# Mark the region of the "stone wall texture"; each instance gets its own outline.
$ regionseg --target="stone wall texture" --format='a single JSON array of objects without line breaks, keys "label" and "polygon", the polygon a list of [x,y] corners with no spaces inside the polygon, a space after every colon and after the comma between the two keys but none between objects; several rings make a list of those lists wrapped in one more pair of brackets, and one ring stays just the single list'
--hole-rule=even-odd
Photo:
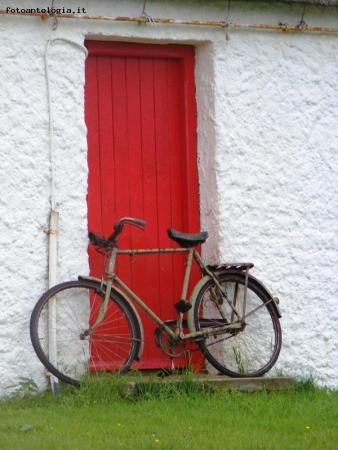
[{"label": "stone wall texture", "polygon": [[[198,114],[198,140],[201,216],[202,228],[209,230],[210,238],[204,249],[204,256],[211,262],[239,259],[256,263],[253,272],[280,299],[282,312],[283,348],[274,373],[314,378],[318,384],[338,389],[338,279],[337,275],[338,253],[338,105],[338,34],[289,32],[180,25],[159,25],[104,21],[59,19],[57,29],[52,31],[53,19],[0,14],[0,156],[0,273],[0,396],[9,393],[20,383],[21,377],[33,379],[41,388],[46,386],[45,373],[32,348],[29,336],[29,320],[33,306],[48,286],[48,234],[51,199],[51,173],[49,113],[45,67],[46,42],[57,38],[48,47],[47,59],[53,115],[53,166],[56,208],[60,214],[58,244],[58,281],[66,281],[88,273],[87,238],[87,146],[84,116],[85,53],[81,47],[86,39],[188,44],[196,46],[196,98]],[[240,23],[297,24],[302,17],[303,7],[299,5],[233,2],[214,1],[203,4],[189,0],[176,2],[147,1],[146,10],[152,17],[191,20],[221,20]],[[88,15],[141,16],[144,1],[70,1],[65,3],[76,12],[78,7],[84,8]],[[338,9],[307,6],[303,19],[311,26],[334,27],[338,17]],[[18,0],[13,8],[43,8],[47,5],[41,0]],[[55,0],[55,9],[64,7],[60,0]],[[0,0],[0,10],[6,10],[7,3]]]}]

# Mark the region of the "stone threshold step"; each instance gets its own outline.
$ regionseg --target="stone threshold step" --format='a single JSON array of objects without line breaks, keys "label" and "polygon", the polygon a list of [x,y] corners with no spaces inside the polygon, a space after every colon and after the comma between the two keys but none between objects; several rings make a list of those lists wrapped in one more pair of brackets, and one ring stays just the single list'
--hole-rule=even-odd
[{"label": "stone threshold step", "polygon": [[190,377],[177,375],[162,377],[152,375],[142,375],[134,377],[125,376],[126,389],[134,393],[138,393],[138,385],[148,384],[153,383],[157,384],[180,383],[188,382],[200,383],[206,386],[209,386],[215,389],[244,391],[283,390],[293,389],[295,381],[293,377],[271,377],[237,378],[231,378],[220,375],[216,375],[194,374]]}]

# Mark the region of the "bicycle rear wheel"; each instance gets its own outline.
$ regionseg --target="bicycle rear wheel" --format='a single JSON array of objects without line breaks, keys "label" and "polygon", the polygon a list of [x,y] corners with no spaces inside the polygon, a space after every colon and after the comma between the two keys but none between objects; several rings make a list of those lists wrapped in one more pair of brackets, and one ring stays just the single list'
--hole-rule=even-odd
[{"label": "bicycle rear wheel", "polygon": [[[280,352],[282,336],[280,322],[271,299],[263,288],[249,277],[246,302],[245,324],[239,329],[234,329],[226,331],[222,334],[212,336],[198,342],[199,346],[205,357],[220,373],[235,377],[254,377],[261,376],[271,369],[277,360]],[[196,330],[202,330],[206,327],[215,327],[215,332],[221,327],[228,323],[236,322],[236,318],[229,303],[221,295],[213,280],[209,280],[202,287],[196,299],[194,310],[194,319]],[[245,286],[245,273],[222,273],[218,278],[223,290],[226,294],[228,301],[234,305],[242,315]]]},{"label": "bicycle rear wheel", "polygon": [[[98,283],[87,280],[81,280],[62,283],[48,290],[37,303],[31,315],[30,328],[31,340],[36,353],[42,363],[56,377],[66,383],[77,386],[85,378],[99,373],[117,371],[123,374],[128,371],[133,361],[138,354],[141,342],[141,335],[139,323],[133,310],[123,297],[112,291],[107,311],[103,321],[95,330],[89,332],[89,327],[94,324],[104,295],[104,290]],[[56,332],[50,332],[54,328]]]}]

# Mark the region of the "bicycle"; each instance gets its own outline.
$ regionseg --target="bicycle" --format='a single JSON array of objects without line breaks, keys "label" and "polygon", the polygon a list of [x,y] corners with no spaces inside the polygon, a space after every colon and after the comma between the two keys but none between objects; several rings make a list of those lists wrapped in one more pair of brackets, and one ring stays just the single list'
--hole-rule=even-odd
[{"label": "bicycle", "polygon": [[[51,374],[66,383],[78,386],[83,378],[96,372],[117,372],[124,374],[129,371],[134,360],[141,360],[144,339],[142,323],[135,307],[135,303],[158,324],[154,334],[156,343],[172,360],[184,354],[187,341],[196,343],[206,359],[219,373],[234,377],[260,377],[272,368],[280,353],[282,338],[278,300],[248,271],[253,267],[253,263],[232,263],[217,265],[206,265],[196,248],[205,242],[208,236],[206,230],[196,234],[186,234],[170,228],[168,232],[169,237],[178,244],[179,248],[151,249],[135,249],[119,250],[118,238],[126,223],[144,229],[146,221],[125,216],[114,225],[114,231],[107,239],[96,232],[89,232],[89,240],[104,257],[105,262],[102,277],[79,276],[77,281],[64,282],[49,289],[36,304],[31,315],[30,330],[32,344],[39,359]],[[175,305],[177,315],[176,319],[162,320],[114,273],[117,256],[123,254],[132,256],[143,254],[178,253],[187,253],[181,299]],[[201,269],[201,278],[192,290],[188,299],[187,293],[193,260]]]}]

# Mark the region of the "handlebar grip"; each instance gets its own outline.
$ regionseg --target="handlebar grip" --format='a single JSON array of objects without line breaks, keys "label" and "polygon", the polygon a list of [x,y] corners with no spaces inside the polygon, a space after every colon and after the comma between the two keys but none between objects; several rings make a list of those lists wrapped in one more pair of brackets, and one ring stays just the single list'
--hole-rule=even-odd
[{"label": "handlebar grip", "polygon": [[95,246],[101,246],[102,244],[102,236],[98,233],[94,231],[90,232],[89,232],[88,236],[91,243]]},{"label": "handlebar grip", "polygon": [[133,219],[134,224],[140,226],[144,227],[145,225],[146,227],[147,222],[145,220],[137,219]]}]

